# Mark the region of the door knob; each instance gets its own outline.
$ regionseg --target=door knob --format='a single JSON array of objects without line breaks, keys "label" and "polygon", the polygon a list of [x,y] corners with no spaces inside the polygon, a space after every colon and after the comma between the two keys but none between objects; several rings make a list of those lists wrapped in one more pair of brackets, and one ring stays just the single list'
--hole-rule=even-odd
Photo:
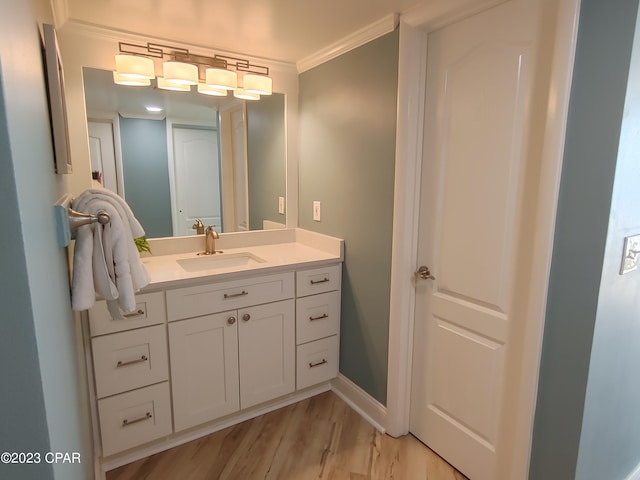
[{"label": "door knob", "polygon": [[414,274],[417,279],[426,279],[435,280],[435,277],[431,274],[430,269],[426,266],[420,266],[419,268]]}]

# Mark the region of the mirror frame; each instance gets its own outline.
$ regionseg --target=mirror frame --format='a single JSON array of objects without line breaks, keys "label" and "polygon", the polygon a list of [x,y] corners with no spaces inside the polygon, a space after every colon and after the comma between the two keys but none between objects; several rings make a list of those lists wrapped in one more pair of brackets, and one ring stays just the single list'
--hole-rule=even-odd
[{"label": "mirror frame", "polygon": [[[70,153],[74,163],[74,171],[69,177],[68,188],[74,197],[91,187],[91,174],[83,76],[83,66],[112,71],[114,67],[114,57],[118,50],[118,41],[144,43],[148,42],[167,43],[169,40],[123,33],[70,21],[57,31],[60,51],[65,71],[65,94],[68,118]],[[297,228],[298,210],[298,74],[295,64],[280,62],[267,61],[251,57],[245,53],[209,49],[170,41],[172,45],[187,48],[193,52],[211,56],[216,53],[247,57],[251,60],[269,67],[276,92],[285,94],[285,134],[286,190],[285,207],[287,228]]]}]

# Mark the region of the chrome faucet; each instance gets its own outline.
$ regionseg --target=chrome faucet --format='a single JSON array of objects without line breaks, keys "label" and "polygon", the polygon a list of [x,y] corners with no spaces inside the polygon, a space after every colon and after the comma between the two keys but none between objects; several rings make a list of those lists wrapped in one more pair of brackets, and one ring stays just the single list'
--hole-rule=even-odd
[{"label": "chrome faucet", "polygon": [[215,240],[220,238],[218,232],[213,229],[211,225],[206,228],[205,235],[205,250],[204,255],[211,255],[216,253],[215,246]]},{"label": "chrome faucet", "polygon": [[192,229],[195,229],[197,233],[197,235],[201,235],[204,234],[204,226],[201,220],[202,219],[196,219],[196,221],[192,227]]}]

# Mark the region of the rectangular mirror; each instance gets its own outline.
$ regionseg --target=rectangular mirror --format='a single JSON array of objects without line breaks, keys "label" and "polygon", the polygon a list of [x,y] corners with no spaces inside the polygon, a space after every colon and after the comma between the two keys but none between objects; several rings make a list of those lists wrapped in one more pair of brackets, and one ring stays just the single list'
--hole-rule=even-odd
[{"label": "rectangular mirror", "polygon": [[128,87],[114,84],[112,71],[83,67],[83,75],[91,167],[95,181],[123,196],[132,208],[150,238],[197,234],[193,227],[197,218],[223,232],[284,228],[286,223],[283,209],[286,187],[285,102],[284,94],[274,94],[255,101],[238,100],[232,97],[213,97],[195,92],[172,92],[151,87]]}]

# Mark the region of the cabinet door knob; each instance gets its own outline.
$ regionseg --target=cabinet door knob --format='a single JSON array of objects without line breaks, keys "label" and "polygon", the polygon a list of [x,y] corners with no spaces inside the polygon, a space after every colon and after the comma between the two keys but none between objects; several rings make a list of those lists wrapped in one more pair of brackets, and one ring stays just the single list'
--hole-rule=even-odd
[{"label": "cabinet door knob", "polygon": [[246,321],[250,320],[251,317],[250,314],[244,314],[242,318],[245,322]]},{"label": "cabinet door knob", "polygon": [[229,325],[233,325],[236,321],[236,318],[232,316],[228,318],[227,322]]}]

